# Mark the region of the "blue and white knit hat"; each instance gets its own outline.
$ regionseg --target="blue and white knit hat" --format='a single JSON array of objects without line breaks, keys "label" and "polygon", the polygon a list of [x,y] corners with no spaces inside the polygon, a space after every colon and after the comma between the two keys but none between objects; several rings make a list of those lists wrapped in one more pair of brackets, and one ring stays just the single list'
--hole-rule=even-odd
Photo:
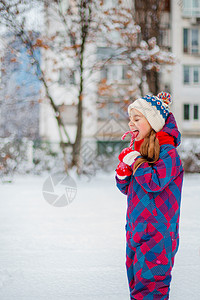
[{"label": "blue and white knit hat", "polygon": [[157,132],[161,130],[162,129],[169,114],[169,107],[172,102],[170,93],[162,92],[155,96],[147,95],[134,101],[133,103],[128,106],[128,113],[130,116],[130,110],[134,108],[141,112],[146,118],[150,124],[153,129]]}]

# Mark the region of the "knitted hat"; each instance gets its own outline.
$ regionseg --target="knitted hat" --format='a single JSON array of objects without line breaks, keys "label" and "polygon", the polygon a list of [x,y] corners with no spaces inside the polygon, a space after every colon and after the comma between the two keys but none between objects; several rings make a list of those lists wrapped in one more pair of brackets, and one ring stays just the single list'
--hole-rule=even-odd
[{"label": "knitted hat", "polygon": [[150,124],[153,129],[157,132],[161,130],[162,129],[169,114],[169,107],[172,102],[170,93],[162,92],[155,96],[147,95],[134,101],[133,103],[128,106],[128,113],[130,116],[130,112],[132,108],[134,108],[141,112],[146,118]]}]

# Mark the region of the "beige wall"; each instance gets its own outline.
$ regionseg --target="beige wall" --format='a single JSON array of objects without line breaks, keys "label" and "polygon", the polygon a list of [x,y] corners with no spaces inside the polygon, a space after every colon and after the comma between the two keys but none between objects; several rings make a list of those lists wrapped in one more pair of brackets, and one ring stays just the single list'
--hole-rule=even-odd
[{"label": "beige wall", "polygon": [[184,85],[183,80],[183,65],[191,65],[200,66],[200,55],[192,55],[183,53],[183,28],[199,28],[200,31],[200,25],[191,25],[191,18],[184,18],[182,14],[182,10],[181,1],[172,0],[171,3],[171,18],[172,40],[172,52],[176,55],[177,59],[177,64],[173,68],[171,85],[172,87],[172,95],[174,100],[173,105],[173,111],[176,117],[178,124],[180,130],[183,135],[200,135],[200,121],[183,121],[183,104],[194,104],[199,103],[199,111],[200,109],[200,85]]}]

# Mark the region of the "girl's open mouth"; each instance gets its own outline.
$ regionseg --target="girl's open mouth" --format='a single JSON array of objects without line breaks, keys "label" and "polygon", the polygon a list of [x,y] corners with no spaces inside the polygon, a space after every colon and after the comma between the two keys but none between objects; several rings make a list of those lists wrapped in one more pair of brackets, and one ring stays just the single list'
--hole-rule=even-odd
[{"label": "girl's open mouth", "polygon": [[139,132],[138,130],[135,130],[133,131],[136,136],[134,137],[136,138],[138,136]]}]

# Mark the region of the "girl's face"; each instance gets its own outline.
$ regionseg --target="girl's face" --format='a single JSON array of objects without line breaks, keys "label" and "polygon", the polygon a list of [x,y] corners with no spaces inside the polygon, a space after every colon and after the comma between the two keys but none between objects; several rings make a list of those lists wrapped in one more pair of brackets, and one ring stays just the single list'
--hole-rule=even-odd
[{"label": "girl's face", "polygon": [[138,131],[138,134],[136,138],[134,139],[137,141],[142,140],[151,130],[152,129],[151,126],[147,120],[142,113],[141,113],[136,109],[132,108],[130,112],[130,121],[128,124],[131,131]]}]

